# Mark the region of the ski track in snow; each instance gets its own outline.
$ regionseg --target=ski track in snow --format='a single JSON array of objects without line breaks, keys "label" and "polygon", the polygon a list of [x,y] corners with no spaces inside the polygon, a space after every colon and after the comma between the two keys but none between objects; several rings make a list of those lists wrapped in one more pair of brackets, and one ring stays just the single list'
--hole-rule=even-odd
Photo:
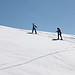
[{"label": "ski track in snow", "polygon": [[[44,55],[38,57],[30,60],[29,61],[18,64],[10,66],[0,69],[0,71],[8,69],[15,67],[17,67],[23,65],[28,64],[39,59],[52,55],[56,55],[55,54],[67,51],[71,51],[69,50],[61,50],[63,51],[59,51],[52,53],[51,53]],[[52,56],[55,58],[63,62],[64,61],[60,59],[55,56]],[[71,65],[66,63],[66,64],[71,66]],[[72,69],[67,69],[70,70]]]},{"label": "ski track in snow", "polygon": [[[65,61],[61,59],[54,55],[52,55],[52,56],[65,64],[71,67],[72,67],[72,65],[65,62],[63,62]],[[64,67],[67,68],[65,69],[72,70],[72,69],[68,67]]]}]

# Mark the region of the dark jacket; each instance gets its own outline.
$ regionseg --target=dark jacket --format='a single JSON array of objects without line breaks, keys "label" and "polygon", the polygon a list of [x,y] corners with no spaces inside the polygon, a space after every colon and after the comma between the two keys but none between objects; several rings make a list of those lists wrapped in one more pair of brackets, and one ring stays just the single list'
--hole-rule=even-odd
[{"label": "dark jacket", "polygon": [[38,27],[35,25],[33,25],[33,29],[36,29]]},{"label": "dark jacket", "polygon": [[58,32],[58,34],[61,34],[61,31],[58,27],[56,32]]}]

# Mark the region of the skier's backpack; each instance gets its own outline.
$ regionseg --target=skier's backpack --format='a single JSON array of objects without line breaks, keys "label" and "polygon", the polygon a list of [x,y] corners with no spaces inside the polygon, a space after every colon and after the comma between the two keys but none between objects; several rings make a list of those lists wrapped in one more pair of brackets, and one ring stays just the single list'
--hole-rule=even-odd
[{"label": "skier's backpack", "polygon": [[34,28],[37,28],[36,24],[35,26],[34,24]]}]

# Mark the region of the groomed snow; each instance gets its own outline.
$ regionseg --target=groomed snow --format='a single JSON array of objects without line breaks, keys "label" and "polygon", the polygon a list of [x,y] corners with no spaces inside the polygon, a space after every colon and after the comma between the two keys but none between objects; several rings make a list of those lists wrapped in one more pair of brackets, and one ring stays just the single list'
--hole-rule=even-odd
[{"label": "groomed snow", "polygon": [[63,39],[65,40],[56,40],[57,36],[56,33],[46,32],[38,31],[38,34],[31,34],[31,30],[25,30],[13,28],[2,26],[0,26],[0,75],[75,75],[75,35],[71,35],[63,34]]}]

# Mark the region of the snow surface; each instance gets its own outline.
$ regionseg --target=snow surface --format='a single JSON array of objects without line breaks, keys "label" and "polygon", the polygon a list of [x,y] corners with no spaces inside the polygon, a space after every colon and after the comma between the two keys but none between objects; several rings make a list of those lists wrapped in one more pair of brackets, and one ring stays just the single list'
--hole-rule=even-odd
[{"label": "snow surface", "polygon": [[13,28],[2,26],[0,26],[0,75],[75,75],[75,35],[71,35],[63,34],[63,36],[64,40],[56,40],[57,36],[56,33],[46,32],[38,31],[38,34],[31,34],[31,30],[25,30]]}]

